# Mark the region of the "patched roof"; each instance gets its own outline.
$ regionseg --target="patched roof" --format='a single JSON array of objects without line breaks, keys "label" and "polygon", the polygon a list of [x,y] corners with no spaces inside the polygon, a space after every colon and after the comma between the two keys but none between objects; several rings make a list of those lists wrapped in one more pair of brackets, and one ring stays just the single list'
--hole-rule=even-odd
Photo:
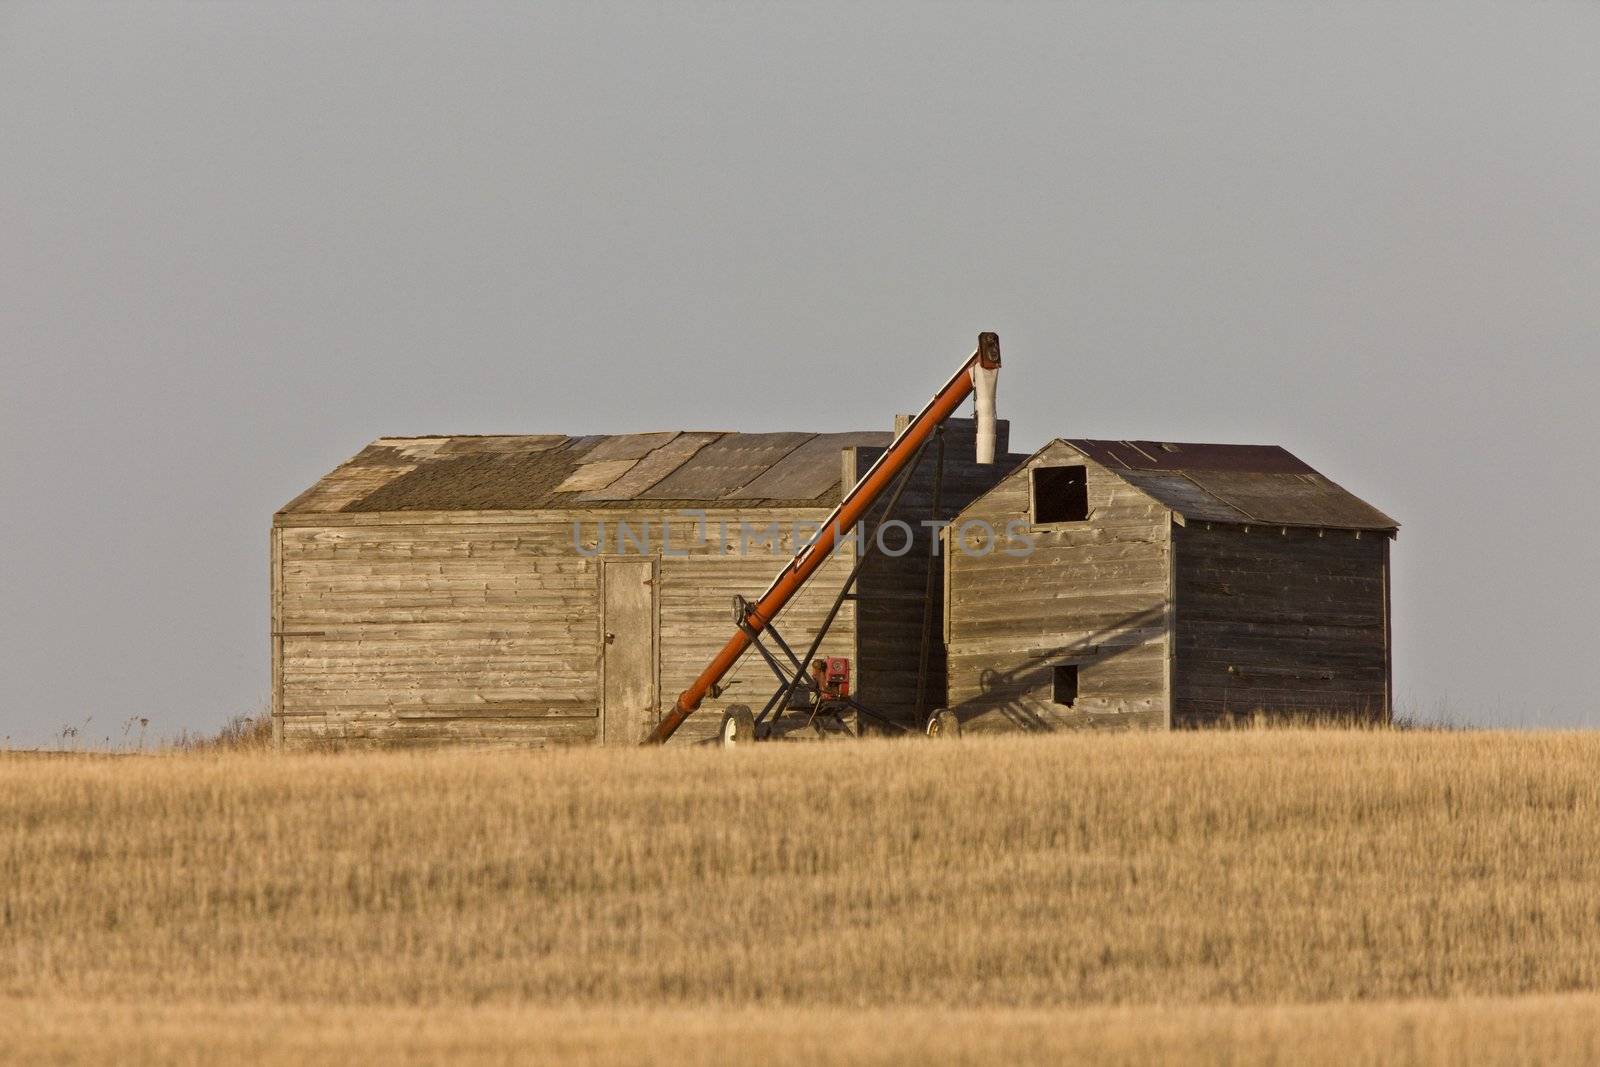
[{"label": "patched roof", "polygon": [[1060,439],[1187,519],[1231,523],[1394,531],[1399,523],[1316,471],[1283,448],[1276,446],[1075,439]]},{"label": "patched roof", "polygon": [[560,435],[409,437],[380,438],[285,506],[283,514],[300,513],[702,506],[833,506],[841,496],[841,450],[852,445],[886,447],[893,437],[889,431],[826,433],[665,432],[575,437]]}]

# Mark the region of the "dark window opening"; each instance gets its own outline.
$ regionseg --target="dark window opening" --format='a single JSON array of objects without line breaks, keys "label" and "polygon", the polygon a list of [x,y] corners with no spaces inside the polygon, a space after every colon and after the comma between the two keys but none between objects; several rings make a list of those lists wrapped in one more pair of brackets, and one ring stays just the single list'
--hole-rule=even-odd
[{"label": "dark window opening", "polygon": [[1085,466],[1050,466],[1033,468],[1032,474],[1033,506],[1033,521],[1038,524],[1086,520],[1088,516],[1088,504]]},{"label": "dark window opening", "polygon": [[1053,668],[1053,699],[1056,704],[1069,707],[1073,705],[1078,695],[1078,665],[1060,665]]}]

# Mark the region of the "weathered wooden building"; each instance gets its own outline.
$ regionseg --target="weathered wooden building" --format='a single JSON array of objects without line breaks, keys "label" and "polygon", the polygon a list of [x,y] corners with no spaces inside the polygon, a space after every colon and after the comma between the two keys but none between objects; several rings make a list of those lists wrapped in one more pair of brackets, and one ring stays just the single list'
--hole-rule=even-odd
[{"label": "weathered wooden building", "polygon": [[[282,744],[636,743],[733,631],[733,595],[755,596],[890,439],[890,433],[663,433],[612,436],[389,437],[376,441],[278,512],[272,531],[273,736]],[[861,699],[908,717],[919,661],[927,531],[917,521],[930,514],[933,467],[927,456],[901,503],[918,541],[906,555],[879,557],[862,569],[856,599],[846,602],[821,652],[853,658]],[[947,518],[997,481],[1011,464],[974,465],[970,420],[950,421],[939,513]],[[776,621],[795,640],[810,637],[856,560],[847,543]],[[772,685],[765,667],[750,654],[727,682],[723,701],[761,702]],[[718,717],[710,705],[676,737],[690,742],[714,732]],[[935,614],[933,670],[943,678]]]},{"label": "weathered wooden building", "polygon": [[945,627],[950,705],[968,731],[1116,726],[1178,727],[1265,716],[1303,716],[1387,723],[1392,713],[1389,554],[1397,523],[1278,447],[1059,439],[1044,447],[959,514],[947,535]]}]

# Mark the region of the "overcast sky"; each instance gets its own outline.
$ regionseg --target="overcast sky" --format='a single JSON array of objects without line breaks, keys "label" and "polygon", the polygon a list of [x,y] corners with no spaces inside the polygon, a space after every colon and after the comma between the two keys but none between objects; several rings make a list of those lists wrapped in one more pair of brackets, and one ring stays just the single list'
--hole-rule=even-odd
[{"label": "overcast sky", "polygon": [[1396,687],[1402,710],[1484,725],[1596,725],[1596,410],[1600,387],[1600,6],[1589,4],[928,4],[106,5],[0,5],[0,479],[0,738],[39,745],[73,724],[95,742],[144,715],[155,732],[211,729],[268,701],[268,532],[272,511],[372,438],[388,434],[877,428],[921,404],[986,328],[1002,335],[1001,410],[1026,451],[1057,435],[1280,443],[1404,523],[1395,553]]}]

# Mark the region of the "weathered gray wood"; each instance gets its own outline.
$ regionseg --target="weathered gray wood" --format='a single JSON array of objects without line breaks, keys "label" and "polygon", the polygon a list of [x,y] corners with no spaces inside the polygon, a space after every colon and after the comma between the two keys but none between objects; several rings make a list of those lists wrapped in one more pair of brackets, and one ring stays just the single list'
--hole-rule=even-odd
[{"label": "weathered gray wood", "polygon": [[486,702],[456,705],[446,704],[414,705],[396,709],[395,717],[400,720],[429,720],[490,719],[595,719],[602,713],[598,707],[574,701],[486,701]]},{"label": "weathered gray wood", "polygon": [[[924,705],[929,709],[944,706],[947,700],[943,631],[945,620],[945,582],[935,582],[931,604],[927,595],[927,555],[938,541],[924,520],[949,520],[997,483],[1024,457],[1000,452],[994,465],[976,464],[971,420],[952,420],[947,425],[944,468],[940,486],[940,508],[936,515],[932,508],[937,451],[931,442],[900,498],[894,517],[912,527],[909,540],[896,528],[886,531],[885,546],[903,555],[894,556],[873,552],[858,578],[856,607],[855,694],[864,704],[892,720],[913,726],[925,614],[933,628]],[[853,484],[883,452],[883,448],[863,446],[846,451],[844,484]],[[870,543],[885,518],[886,499],[870,515],[863,532]]]},{"label": "weathered gray wood", "polygon": [[[732,632],[731,598],[758,594],[794,548],[794,523],[820,521],[824,509],[721,509],[708,511],[705,524],[672,510],[634,509],[461,515],[434,513],[319,526],[278,525],[282,554],[275,571],[282,614],[274,620],[286,744],[421,744],[430,726],[464,717],[437,714],[438,707],[481,708],[470,727],[451,727],[448,738],[474,744],[590,743],[600,740],[596,717],[585,728],[519,713],[495,715],[510,702],[599,707],[602,700],[601,559],[578,554],[571,524],[581,521],[584,550],[595,551],[595,523],[625,519],[637,529],[651,527],[659,622],[659,676],[647,701],[649,722],[693,678]],[[805,641],[819,622],[850,563],[847,555],[830,559],[778,621],[788,635]],[[763,699],[771,678],[752,653],[735,668],[727,698]],[[854,607],[846,605],[823,652],[848,655],[854,638]],[[773,545],[746,546],[737,524],[740,519],[781,525]],[[679,733],[689,743],[714,731],[717,710],[710,706]],[[671,555],[663,556],[662,524],[669,529]],[[403,732],[381,725],[408,722]]]},{"label": "weathered gray wood", "polygon": [[1240,716],[1334,717],[1388,722],[1390,677],[1384,564],[1389,542],[1386,537],[1270,527],[1193,523],[1174,532],[1177,548],[1176,589],[1179,631],[1174,683],[1175,719],[1184,726]]},{"label": "weathered gray wood", "polygon": [[602,661],[602,740],[608,744],[636,744],[656,722],[654,693],[656,649],[655,576],[653,559],[605,559],[602,571],[603,608]]},{"label": "weathered gray wood", "polygon": [[[1036,454],[960,515],[950,540],[957,546],[948,558],[949,701],[966,731],[1037,730],[1164,727],[1169,715],[1170,512],[1071,446],[1058,442]],[[1031,510],[1029,470],[1038,465],[1085,465],[1090,518],[1036,528],[1027,522]],[[1078,695],[1071,708],[1054,703],[1054,668],[1068,663],[1078,666]],[[1006,524],[1020,521],[1034,550],[1024,557],[1003,552]],[[997,533],[985,537],[980,522]]]},{"label": "weathered gray wood", "polygon": [[284,640],[282,624],[282,531],[276,527],[269,531],[270,553],[270,617],[271,693],[270,697],[271,741],[274,748],[281,748],[284,740],[283,697],[283,656]]},{"label": "weathered gray wood", "polygon": [[1166,537],[1168,548],[1166,564],[1166,599],[1163,616],[1163,726],[1170,730],[1173,725],[1173,701],[1175,664],[1178,638],[1177,623],[1178,597],[1177,592],[1178,548],[1176,530],[1178,526],[1178,512],[1169,512],[1167,516]]},{"label": "weathered gray wood", "polygon": [[[454,453],[512,464],[558,445],[570,455],[544,485],[607,485],[570,494],[581,506],[540,510],[317,511],[335,498],[307,499],[274,519],[272,580],[273,716],[282,743],[546,745],[634,740],[638,732],[609,729],[599,710],[613,699],[637,711],[640,730],[694,677],[732,632],[732,597],[757,595],[797,546],[794,520],[820,521],[827,505],[774,509],[765,502],[836,478],[828,464],[784,460],[785,448],[821,449],[814,435],[747,436],[694,466],[683,463],[719,433],[583,439],[387,439],[367,450],[319,488],[343,499],[405,469]],[[1391,708],[1388,540],[1382,535],[1215,521],[1238,513],[1213,496],[1162,481],[1175,472],[1110,472],[1067,442],[978,468],[960,427],[950,440],[939,517],[988,522],[948,531],[933,607],[949,648],[934,647],[931,668],[948,679],[948,695],[932,691],[929,704],[953,703],[970,730],[1195,725],[1267,709],[1387,718]],[[900,499],[913,536],[904,556],[875,556],[862,571],[859,598],[845,603],[821,654],[853,657],[857,695],[903,721],[913,712],[926,594],[932,454]],[[623,588],[601,572],[623,549],[614,534],[623,520],[653,538],[627,566],[653,566],[652,629],[646,670],[607,663],[607,590]],[[1006,554],[1006,522],[1028,514],[1027,464],[1083,463],[1089,473],[1090,519],[1023,530],[1034,550],[1024,558]],[[855,558],[847,543],[776,620],[791,642],[808,644]],[[752,652],[728,674],[723,695],[677,735],[688,744],[713,732],[722,703],[762,703],[775,683]],[[692,468],[712,487],[751,498],[749,506],[707,507],[702,521],[677,512],[688,484],[639,498],[675,470]],[[1051,699],[1054,667],[1078,665],[1078,698],[1070,709]],[[860,446],[841,454],[841,485],[851,484],[877,452]],[[1159,497],[1178,499],[1195,514],[1185,526]],[[608,682],[624,678],[646,694],[608,692]],[[880,508],[864,525],[870,539],[883,519]]]},{"label": "weathered gray wood", "polygon": [[1391,549],[1390,544],[1386,539],[1383,549],[1382,575],[1383,579],[1383,601],[1384,673],[1385,677],[1383,715],[1384,722],[1392,724],[1394,711],[1393,690],[1393,641],[1392,626]]}]

